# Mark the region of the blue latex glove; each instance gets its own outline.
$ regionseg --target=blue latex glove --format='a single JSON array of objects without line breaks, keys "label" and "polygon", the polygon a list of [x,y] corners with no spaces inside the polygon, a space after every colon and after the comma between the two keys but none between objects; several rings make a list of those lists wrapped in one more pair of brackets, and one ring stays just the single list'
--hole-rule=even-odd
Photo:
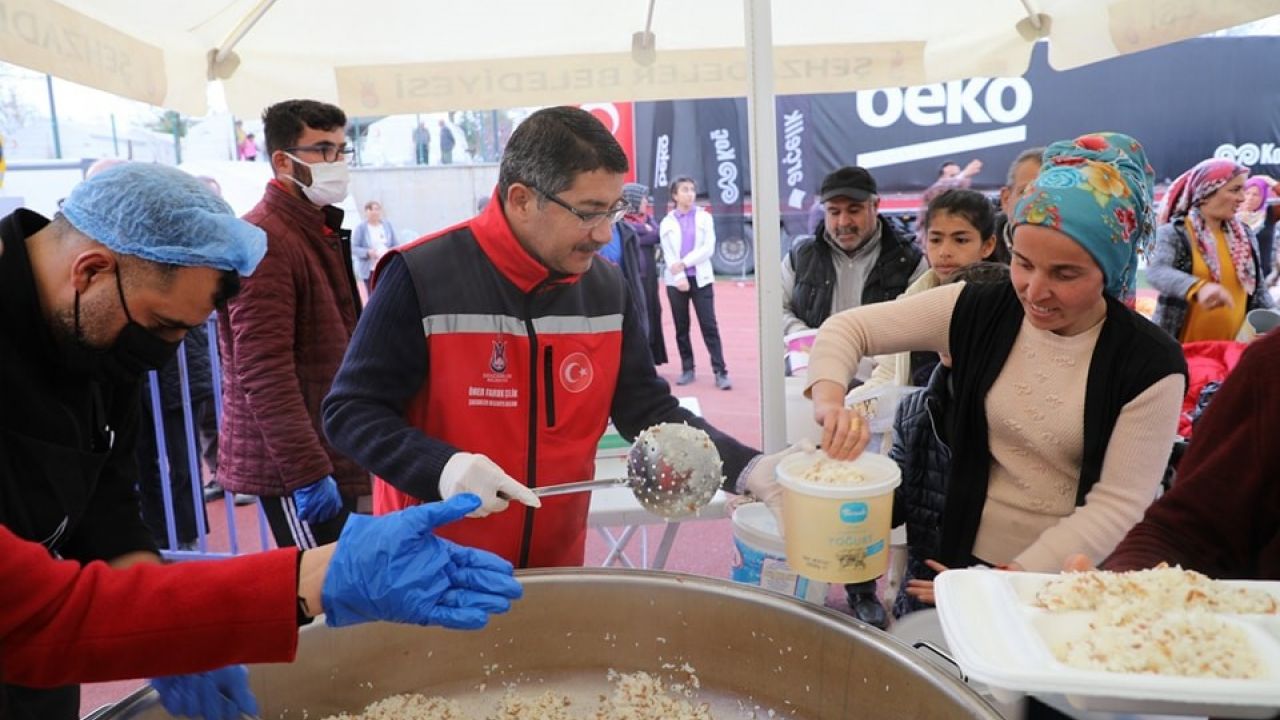
[{"label": "blue latex glove", "polygon": [[256,716],[258,712],[258,705],[249,687],[247,669],[242,665],[234,665],[208,672],[151,679],[151,685],[159,694],[162,705],[169,714],[178,717],[202,718],[206,720],[239,720],[243,713]]},{"label": "blue latex glove", "polygon": [[338,515],[342,508],[342,501],[335,481],[332,476],[327,476],[318,481],[298,489],[293,494],[299,518],[308,523],[318,523],[326,521]]},{"label": "blue latex glove", "polygon": [[347,520],[327,572],[322,591],[322,603],[328,626],[337,627],[377,620],[424,625],[440,625],[461,630],[484,627],[489,614],[507,612],[511,600],[522,596],[522,588],[512,575],[512,564],[489,552],[461,546],[431,534],[436,527],[461,518],[481,507],[480,497],[465,492],[443,502],[420,505],[381,517],[353,514]]}]

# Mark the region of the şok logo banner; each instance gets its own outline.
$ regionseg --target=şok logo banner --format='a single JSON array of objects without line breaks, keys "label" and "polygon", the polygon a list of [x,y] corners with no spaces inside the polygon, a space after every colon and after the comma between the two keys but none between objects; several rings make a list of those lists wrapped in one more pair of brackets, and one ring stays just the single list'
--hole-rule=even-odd
[{"label": "\u015fok logo banner", "polygon": [[732,98],[699,101],[696,123],[703,168],[702,184],[699,189],[707,194],[714,213],[727,215],[741,215],[744,201],[744,182],[746,175],[746,167],[743,160],[745,149],[740,130],[740,118],[737,101]]}]

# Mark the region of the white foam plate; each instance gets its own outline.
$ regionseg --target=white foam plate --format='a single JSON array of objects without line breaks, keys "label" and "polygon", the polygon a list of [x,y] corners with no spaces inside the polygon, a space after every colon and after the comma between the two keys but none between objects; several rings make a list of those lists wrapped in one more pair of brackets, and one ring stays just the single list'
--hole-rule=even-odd
[{"label": "white foam plate", "polygon": [[[1007,703],[1022,694],[1063,694],[1071,705],[1082,710],[1130,713],[1217,716],[1237,718],[1273,718],[1280,710],[1280,615],[1223,615],[1225,621],[1242,627],[1265,668],[1261,678],[1237,680],[1081,670],[1057,661],[1049,645],[1086,625],[1091,613],[1051,613],[1032,604],[1036,591],[1057,575],[1005,572],[983,569],[966,569],[943,572],[935,582],[939,616],[951,653],[967,675],[988,685],[996,697]],[[1259,588],[1280,598],[1280,583],[1232,581],[1228,584]]]}]

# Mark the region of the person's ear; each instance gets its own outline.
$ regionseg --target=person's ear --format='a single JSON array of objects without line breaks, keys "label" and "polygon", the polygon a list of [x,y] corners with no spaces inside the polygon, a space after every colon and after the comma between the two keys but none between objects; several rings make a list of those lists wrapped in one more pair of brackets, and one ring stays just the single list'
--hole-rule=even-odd
[{"label": "person's ear", "polygon": [[995,251],[997,244],[997,239],[995,235],[991,235],[982,242],[982,260],[988,260]]},{"label": "person's ear", "polygon": [[74,288],[81,293],[85,292],[92,280],[100,274],[113,271],[118,272],[118,264],[113,254],[104,247],[99,246],[94,248],[83,251],[72,260],[70,271],[70,281]]},{"label": "person's ear", "polygon": [[274,173],[278,176],[291,174],[293,165],[293,161],[283,150],[276,150],[271,155],[271,165]]},{"label": "person's ear", "polygon": [[527,219],[536,210],[537,202],[536,193],[529,187],[521,183],[514,183],[508,188],[505,199],[504,207],[509,217],[523,219]]}]

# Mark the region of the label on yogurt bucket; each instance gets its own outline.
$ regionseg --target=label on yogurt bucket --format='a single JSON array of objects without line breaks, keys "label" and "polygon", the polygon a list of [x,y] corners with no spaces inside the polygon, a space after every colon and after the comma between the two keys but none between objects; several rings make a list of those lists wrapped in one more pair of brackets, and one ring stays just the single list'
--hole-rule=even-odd
[{"label": "label on yogurt bucket", "polygon": [[856,524],[865,522],[868,516],[868,505],[864,502],[850,502],[842,504],[839,511],[841,521],[850,524]]}]

